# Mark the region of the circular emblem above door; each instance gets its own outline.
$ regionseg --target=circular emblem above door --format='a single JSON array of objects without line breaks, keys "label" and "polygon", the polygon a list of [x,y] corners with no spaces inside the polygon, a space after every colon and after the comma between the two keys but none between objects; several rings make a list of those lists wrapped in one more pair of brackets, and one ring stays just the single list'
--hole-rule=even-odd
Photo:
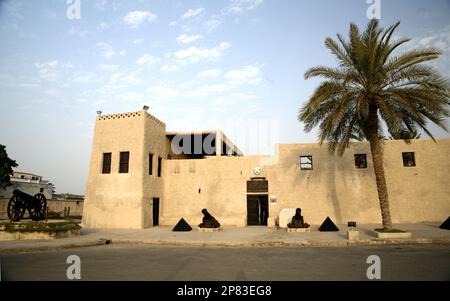
[{"label": "circular emblem above door", "polygon": [[253,171],[253,175],[258,176],[260,176],[262,173],[262,168],[258,167],[254,167],[256,168],[253,168],[252,173]]}]

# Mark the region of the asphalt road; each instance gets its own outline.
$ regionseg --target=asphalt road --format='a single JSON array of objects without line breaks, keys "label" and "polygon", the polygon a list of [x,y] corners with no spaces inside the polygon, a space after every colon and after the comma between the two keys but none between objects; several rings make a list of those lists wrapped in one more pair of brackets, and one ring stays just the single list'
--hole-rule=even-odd
[{"label": "asphalt road", "polygon": [[69,266],[66,262],[68,255],[78,255],[81,261],[81,280],[367,280],[366,272],[371,264],[365,263],[369,255],[376,255],[380,257],[381,280],[450,280],[450,245],[381,246],[359,247],[293,248],[197,248],[139,245],[106,245],[104,246],[55,251],[1,255],[1,280],[67,280],[66,273]]}]

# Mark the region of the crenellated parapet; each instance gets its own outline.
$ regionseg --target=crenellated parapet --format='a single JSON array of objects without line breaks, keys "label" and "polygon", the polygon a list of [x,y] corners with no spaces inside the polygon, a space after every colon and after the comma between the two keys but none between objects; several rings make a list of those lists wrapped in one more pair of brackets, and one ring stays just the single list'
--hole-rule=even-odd
[{"label": "crenellated parapet", "polygon": [[99,115],[97,116],[97,120],[101,121],[112,120],[120,120],[139,117],[144,116],[149,119],[150,119],[160,126],[165,127],[165,123],[161,121],[152,115],[147,112],[143,111],[138,111],[134,112],[129,112],[113,114]]}]

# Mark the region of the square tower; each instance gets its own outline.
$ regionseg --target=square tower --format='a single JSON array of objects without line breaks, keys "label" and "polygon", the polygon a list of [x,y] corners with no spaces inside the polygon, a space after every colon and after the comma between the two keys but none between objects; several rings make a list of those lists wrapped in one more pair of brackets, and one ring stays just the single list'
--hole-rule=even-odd
[{"label": "square tower", "polygon": [[163,194],[163,185],[162,164],[167,155],[169,145],[167,141],[165,124],[144,110],[141,111],[97,116],[95,125],[90,167],[87,184],[82,224],[86,227],[97,228],[129,228],[138,229],[153,226],[153,200],[160,200]]}]

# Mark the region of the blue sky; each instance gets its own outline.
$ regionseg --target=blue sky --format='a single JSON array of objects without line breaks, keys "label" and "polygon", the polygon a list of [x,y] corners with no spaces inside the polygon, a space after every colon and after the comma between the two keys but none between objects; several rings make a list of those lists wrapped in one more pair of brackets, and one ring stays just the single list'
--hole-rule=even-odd
[{"label": "blue sky", "polygon": [[[303,73],[314,65],[334,65],[334,60],[323,44],[325,37],[334,37],[337,32],[346,34],[350,21],[365,27],[369,5],[365,0],[325,1],[249,0],[183,1],[151,0],[120,1],[108,0],[81,0],[80,19],[68,19],[66,0],[0,1],[0,143],[6,145],[9,155],[19,163],[19,170],[40,174],[54,183],[58,192],[84,193],[89,164],[95,114],[98,109],[106,113],[140,110],[143,104],[149,105],[151,113],[166,123],[168,130],[222,129],[246,154],[273,153],[275,143],[316,142],[316,133],[304,134],[302,125],[296,121],[297,111],[318,84],[317,80],[303,80]],[[434,65],[448,78],[450,67],[450,0],[419,1],[403,0],[391,1],[381,0],[381,24],[386,27],[400,19],[401,23],[397,36],[407,36],[413,39],[409,46],[436,46],[443,50],[443,57]],[[432,127],[437,137],[449,137],[448,133]]]}]

